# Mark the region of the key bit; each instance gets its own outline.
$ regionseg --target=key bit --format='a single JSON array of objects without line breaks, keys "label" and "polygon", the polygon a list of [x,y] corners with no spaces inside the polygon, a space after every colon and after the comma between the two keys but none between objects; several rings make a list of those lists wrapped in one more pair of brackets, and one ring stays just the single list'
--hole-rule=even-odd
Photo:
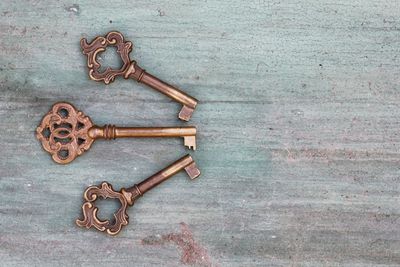
[{"label": "key bit", "polygon": [[196,127],[191,126],[181,127],[117,127],[114,125],[106,125],[102,127],[94,125],[90,118],[80,111],[75,108],[72,104],[65,102],[60,102],[53,105],[51,109],[43,118],[36,130],[36,137],[41,143],[44,149],[51,154],[54,161],[61,164],[67,164],[83,153],[88,150],[96,139],[111,139],[127,137],[184,137],[184,145],[191,149],[196,150]]},{"label": "key bit", "polygon": [[[97,36],[92,42],[88,43],[87,39],[83,38],[80,43],[84,54],[87,56],[87,65],[89,69],[89,77],[95,81],[103,81],[106,85],[115,80],[114,79],[118,76],[122,76],[126,79],[132,78],[138,82],[145,84],[154,89],[162,93],[183,105],[183,106],[178,116],[181,120],[187,121],[191,118],[198,101],[194,98],[188,95],[182,91],[163,81],[148,73],[138,65],[136,61],[130,59],[129,54],[132,50],[132,43],[129,41],[125,41],[123,36],[120,32],[113,31],[104,36]],[[119,54],[123,63],[120,69],[113,69],[109,67],[103,72],[100,71],[101,65],[96,58],[99,53],[106,50],[107,46],[116,46]]]},{"label": "key bit", "polygon": [[[85,227],[88,229],[93,227],[100,231],[105,232],[111,235],[115,235],[119,233],[122,227],[128,224],[129,217],[126,211],[128,207],[133,205],[135,200],[142,196],[146,192],[158,185],[183,169],[185,170],[191,179],[197,178],[200,174],[200,172],[191,156],[190,155],[186,155],[162,170],[141,182],[132,186],[127,189],[123,188],[118,192],[113,189],[112,185],[107,182],[103,182],[100,186],[89,186],[84,193],[84,199],[86,202],[82,205],[83,220],[77,219],[76,224],[81,227]],[[119,199],[121,206],[114,215],[113,221],[106,220],[104,221],[100,220],[97,216],[98,209],[94,202],[100,197],[107,199]]]}]

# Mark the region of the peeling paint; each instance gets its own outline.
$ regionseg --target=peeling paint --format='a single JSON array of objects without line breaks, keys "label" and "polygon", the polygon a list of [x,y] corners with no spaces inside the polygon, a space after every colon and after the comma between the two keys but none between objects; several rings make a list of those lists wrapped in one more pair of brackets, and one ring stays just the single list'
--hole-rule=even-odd
[{"label": "peeling paint", "polygon": [[77,15],[79,15],[80,11],[80,8],[78,4],[72,4],[74,5],[65,8],[66,11],[71,12]]}]

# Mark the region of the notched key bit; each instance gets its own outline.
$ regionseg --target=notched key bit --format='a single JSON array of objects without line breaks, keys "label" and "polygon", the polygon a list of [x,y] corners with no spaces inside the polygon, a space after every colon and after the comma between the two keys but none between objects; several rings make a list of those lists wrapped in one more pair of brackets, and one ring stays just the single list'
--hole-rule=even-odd
[{"label": "notched key bit", "polygon": [[[150,74],[140,67],[138,65],[134,60],[130,60],[129,54],[132,50],[132,43],[128,41],[124,41],[123,35],[118,32],[114,31],[109,33],[105,36],[97,36],[92,42],[88,43],[87,39],[83,38],[80,43],[84,54],[87,56],[87,65],[89,69],[89,75],[92,80],[99,81],[103,81],[106,85],[115,80],[114,79],[118,76],[122,76],[126,79],[131,78],[152,88],[164,94],[183,105],[183,106],[178,116],[182,120],[187,121],[191,118],[198,101],[194,98],[188,95],[182,91],[163,81]],[[122,67],[119,69],[111,69],[109,66],[104,72],[100,72],[101,64],[96,60],[97,54],[106,50],[107,46],[116,46],[119,54],[123,63]]]},{"label": "notched key bit", "polygon": [[[135,200],[142,196],[146,192],[158,185],[183,169],[185,170],[191,179],[197,178],[200,174],[200,172],[191,156],[190,155],[186,155],[162,170],[141,182],[128,188],[123,188],[118,192],[113,189],[111,184],[104,182],[99,186],[94,186],[88,187],[84,193],[84,198],[85,202],[82,207],[83,219],[77,219],[76,224],[81,227],[85,227],[88,229],[93,227],[100,231],[105,232],[111,235],[115,235],[119,233],[122,227],[128,224],[128,220],[129,218],[126,211],[128,207],[133,205]],[[102,221],[97,216],[98,209],[94,202],[100,197],[107,199],[119,199],[121,206],[114,215],[114,219],[111,223],[109,220]]]},{"label": "notched key bit", "polygon": [[53,105],[51,109],[43,118],[36,130],[36,137],[41,142],[44,149],[51,154],[54,161],[61,164],[66,164],[70,162],[90,148],[95,139],[111,139],[127,137],[184,137],[184,145],[191,149],[196,150],[196,127],[192,126],[180,127],[117,127],[114,125],[106,125],[102,127],[94,125],[90,118],[83,113],[75,108],[72,104],[65,102],[61,102]]}]

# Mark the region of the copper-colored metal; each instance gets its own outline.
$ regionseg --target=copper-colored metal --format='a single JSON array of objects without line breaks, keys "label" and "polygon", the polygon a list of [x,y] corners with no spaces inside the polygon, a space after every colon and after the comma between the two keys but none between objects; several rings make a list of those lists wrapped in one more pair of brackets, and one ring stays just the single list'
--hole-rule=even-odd
[{"label": "copper-colored metal", "polygon": [[[157,90],[183,105],[179,115],[180,120],[188,121],[193,113],[198,101],[180,90],[148,73],[143,69],[137,65],[136,61],[130,59],[129,54],[132,50],[132,43],[128,41],[124,41],[123,35],[118,32],[114,31],[109,33],[105,36],[97,36],[92,42],[88,43],[87,39],[83,38],[80,43],[84,54],[87,55],[87,65],[89,69],[89,75],[92,80],[99,81],[103,81],[106,85],[115,80],[114,79],[118,76],[122,76],[126,79],[131,78],[152,88]],[[103,72],[99,72],[101,66],[98,62],[96,58],[99,52],[105,51],[107,46],[117,46],[117,51],[121,57],[123,64],[121,68],[116,70],[109,67]]]},{"label": "copper-colored metal", "polygon": [[[111,184],[104,182],[99,186],[94,186],[88,187],[84,193],[84,198],[86,202],[82,205],[83,219],[81,220],[76,220],[76,224],[81,227],[85,227],[88,229],[93,226],[100,231],[104,231],[111,235],[115,235],[119,233],[122,227],[128,224],[128,216],[126,211],[128,207],[133,205],[135,200],[142,196],[143,194],[169,178],[183,169],[185,170],[191,179],[197,178],[200,174],[200,172],[191,156],[187,155],[155,174],[141,182],[132,186],[127,189],[123,188],[118,192],[113,189]],[[97,216],[98,209],[94,204],[94,203],[98,197],[116,199],[120,201],[121,206],[114,215],[114,219],[111,223],[109,220],[102,221]]]},{"label": "copper-colored metal", "polygon": [[76,109],[71,103],[61,102],[53,105],[51,109],[43,118],[36,130],[36,136],[41,142],[44,149],[51,154],[54,161],[61,164],[66,164],[70,162],[90,148],[95,139],[112,139],[126,137],[184,137],[184,145],[191,149],[196,150],[196,127],[191,126],[183,127],[117,127],[114,125],[106,125],[102,127],[94,125],[89,117],[82,112]]}]

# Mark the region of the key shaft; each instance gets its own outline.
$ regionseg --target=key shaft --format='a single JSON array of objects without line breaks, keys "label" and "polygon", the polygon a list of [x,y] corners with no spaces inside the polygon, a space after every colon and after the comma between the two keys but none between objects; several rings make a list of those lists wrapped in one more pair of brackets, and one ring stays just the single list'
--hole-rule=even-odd
[{"label": "key shaft", "polygon": [[[185,169],[190,178],[193,179],[197,178],[200,174],[199,170],[198,170],[194,161],[190,155],[186,155],[162,170],[148,178],[136,185],[126,190],[132,192],[140,192],[138,197],[142,195],[153,188],[171,177],[183,169]],[[137,198],[133,194],[133,200]]]},{"label": "key shaft", "polygon": [[150,87],[171,98],[177,102],[181,103],[183,106],[178,116],[181,120],[188,121],[197,105],[198,100],[190,96],[184,92],[173,86],[161,80],[147,72],[143,69],[137,65],[136,61],[132,61],[124,77],[127,78],[131,78],[140,83],[142,83]]},{"label": "key shaft", "polygon": [[[87,188],[84,194],[84,199],[86,202],[82,205],[83,219],[77,219],[76,224],[81,227],[85,227],[88,229],[93,227],[100,231],[104,231],[111,235],[117,235],[121,230],[121,228],[129,223],[129,217],[126,211],[128,207],[133,205],[135,201],[145,193],[168,179],[180,171],[185,170],[191,179],[197,178],[200,174],[200,172],[191,156],[190,155],[186,155],[150,177],[135,185],[126,189],[123,188],[119,191],[115,191],[110,183],[104,182],[99,186],[92,186]],[[104,199],[119,199],[121,206],[114,215],[114,221],[106,220],[102,221],[97,216],[98,209],[95,205],[95,201],[100,197]]]},{"label": "key shaft", "polygon": [[88,130],[88,136],[94,139],[98,139],[102,138],[105,139],[128,138],[132,138],[167,137],[180,137],[184,138],[184,145],[191,149],[196,150],[196,134],[197,132],[196,127],[192,126],[180,127],[117,127],[113,125],[107,125],[100,127],[95,125]]},{"label": "key shaft", "polygon": [[196,127],[192,126],[180,127],[117,127],[113,125],[107,125],[103,127],[95,126],[91,127],[88,133],[90,137],[95,139],[100,138],[110,139],[132,137],[173,137],[196,136]]}]

